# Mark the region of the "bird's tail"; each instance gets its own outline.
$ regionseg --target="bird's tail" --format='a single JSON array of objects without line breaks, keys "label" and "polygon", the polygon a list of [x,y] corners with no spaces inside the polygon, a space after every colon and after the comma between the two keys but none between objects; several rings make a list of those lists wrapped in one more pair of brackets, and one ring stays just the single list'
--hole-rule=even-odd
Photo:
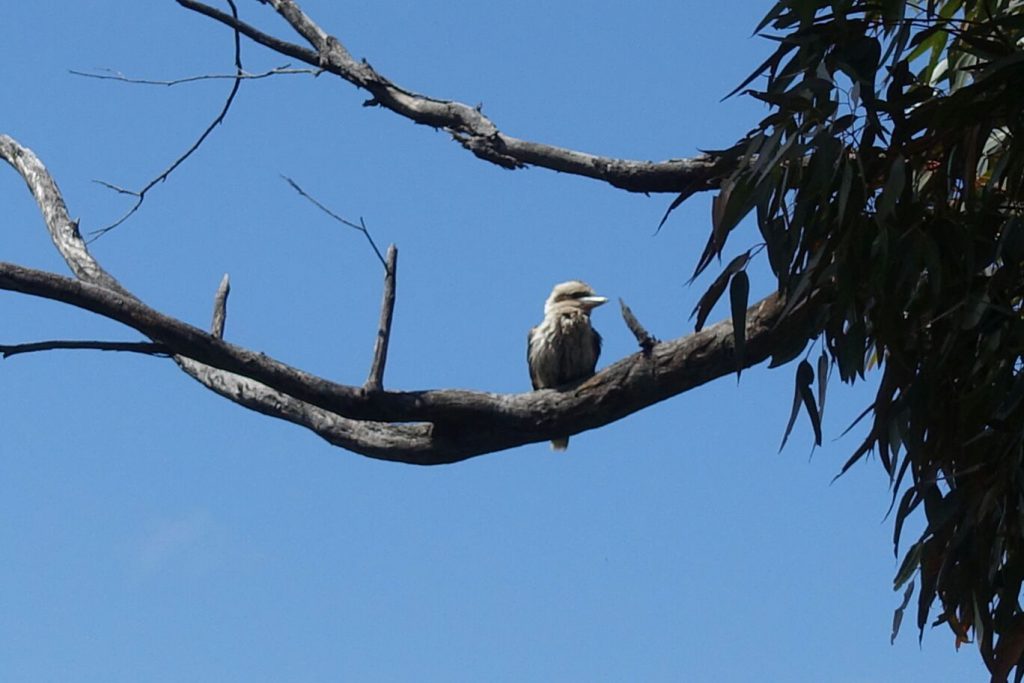
[{"label": "bird's tail", "polygon": [[557,451],[564,451],[567,449],[569,438],[565,436],[565,438],[556,439],[551,441],[551,446],[552,450]]}]

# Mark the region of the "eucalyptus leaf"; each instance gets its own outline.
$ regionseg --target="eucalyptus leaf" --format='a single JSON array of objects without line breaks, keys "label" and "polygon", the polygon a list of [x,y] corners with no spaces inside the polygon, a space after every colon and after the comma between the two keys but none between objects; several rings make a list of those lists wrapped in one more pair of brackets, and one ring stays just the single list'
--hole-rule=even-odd
[{"label": "eucalyptus leaf", "polygon": [[749,301],[750,282],[745,270],[739,270],[732,278],[730,285],[730,295],[731,313],[734,335],[734,343],[735,363],[738,381],[744,365],[746,340],[746,314]]}]

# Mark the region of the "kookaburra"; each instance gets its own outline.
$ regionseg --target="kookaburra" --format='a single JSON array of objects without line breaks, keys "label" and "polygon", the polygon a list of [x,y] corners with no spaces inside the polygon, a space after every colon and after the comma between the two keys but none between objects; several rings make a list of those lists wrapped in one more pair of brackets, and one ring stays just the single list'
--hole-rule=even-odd
[{"label": "kookaburra", "polygon": [[[605,303],[608,299],[596,295],[593,289],[584,282],[573,280],[555,285],[545,303],[543,321],[530,330],[528,337],[528,365],[534,389],[558,387],[593,375],[601,347],[601,337],[591,325],[590,316],[592,309]],[[569,438],[552,440],[552,449],[565,451]]]}]

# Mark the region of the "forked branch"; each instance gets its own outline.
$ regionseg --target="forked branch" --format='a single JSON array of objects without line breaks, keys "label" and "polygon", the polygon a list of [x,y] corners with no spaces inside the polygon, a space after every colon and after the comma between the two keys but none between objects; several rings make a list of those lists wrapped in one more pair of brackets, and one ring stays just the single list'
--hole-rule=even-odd
[{"label": "forked branch", "polygon": [[719,160],[708,155],[656,162],[605,157],[514,137],[501,132],[496,124],[476,107],[459,102],[434,98],[405,89],[374,70],[365,60],[356,60],[338,39],[322,29],[292,0],[266,0],[312,48],[303,47],[274,37],[231,15],[196,0],[175,0],[182,6],[222,23],[255,42],[276,52],[329,72],[370,93],[371,97],[363,106],[380,106],[414,122],[447,131],[459,144],[479,158],[508,169],[515,169],[530,165],[601,180],[621,189],[636,192],[690,193],[717,187],[721,173]]},{"label": "forked branch", "polygon": [[[260,353],[231,344],[220,337],[149,308],[98,265],[70,219],[55,183],[36,156],[11,138],[0,134],[0,155],[24,178],[40,206],[52,239],[77,279],[0,262],[0,289],[53,299],[117,321],[135,329],[172,356],[182,370],[213,391],[255,411],[307,427],[335,445],[376,458],[426,465],[447,463],[599,427],[735,370],[732,325],[727,320],[673,341],[653,344],[647,353],[636,353],[613,364],[570,391],[543,390],[519,395],[445,389],[410,392],[378,391],[336,383],[287,365]],[[764,361],[780,342],[813,336],[812,315],[799,306],[783,318],[784,302],[774,294],[748,309],[746,367]],[[371,384],[383,374],[387,319],[391,305],[386,288],[382,317],[382,350],[371,374]],[[395,275],[395,252],[389,249],[388,278]]]},{"label": "forked branch", "polygon": [[[175,170],[197,151],[214,129],[224,121],[239,90],[241,83],[247,76],[242,66],[239,31],[234,32],[234,58],[236,70],[232,86],[219,113],[187,150],[176,158],[168,167],[139,190],[132,190],[120,187],[104,181],[96,181],[100,184],[119,193],[135,197],[135,202],[124,214],[112,223],[92,232],[92,240],[98,239],[126,221],[140,209],[149,191],[159,184],[167,180]],[[227,0],[233,15],[237,20],[237,9],[233,0]]]}]

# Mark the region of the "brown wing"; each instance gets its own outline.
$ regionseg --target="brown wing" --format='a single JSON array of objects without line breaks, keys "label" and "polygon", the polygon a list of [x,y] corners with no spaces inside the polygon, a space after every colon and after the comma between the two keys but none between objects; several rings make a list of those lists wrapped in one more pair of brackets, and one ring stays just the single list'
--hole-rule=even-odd
[{"label": "brown wing", "polygon": [[602,346],[602,338],[598,332],[595,329],[591,328],[592,334],[592,343],[594,355],[594,364],[591,368],[591,374],[593,374],[597,364],[598,358],[599,358]]}]

